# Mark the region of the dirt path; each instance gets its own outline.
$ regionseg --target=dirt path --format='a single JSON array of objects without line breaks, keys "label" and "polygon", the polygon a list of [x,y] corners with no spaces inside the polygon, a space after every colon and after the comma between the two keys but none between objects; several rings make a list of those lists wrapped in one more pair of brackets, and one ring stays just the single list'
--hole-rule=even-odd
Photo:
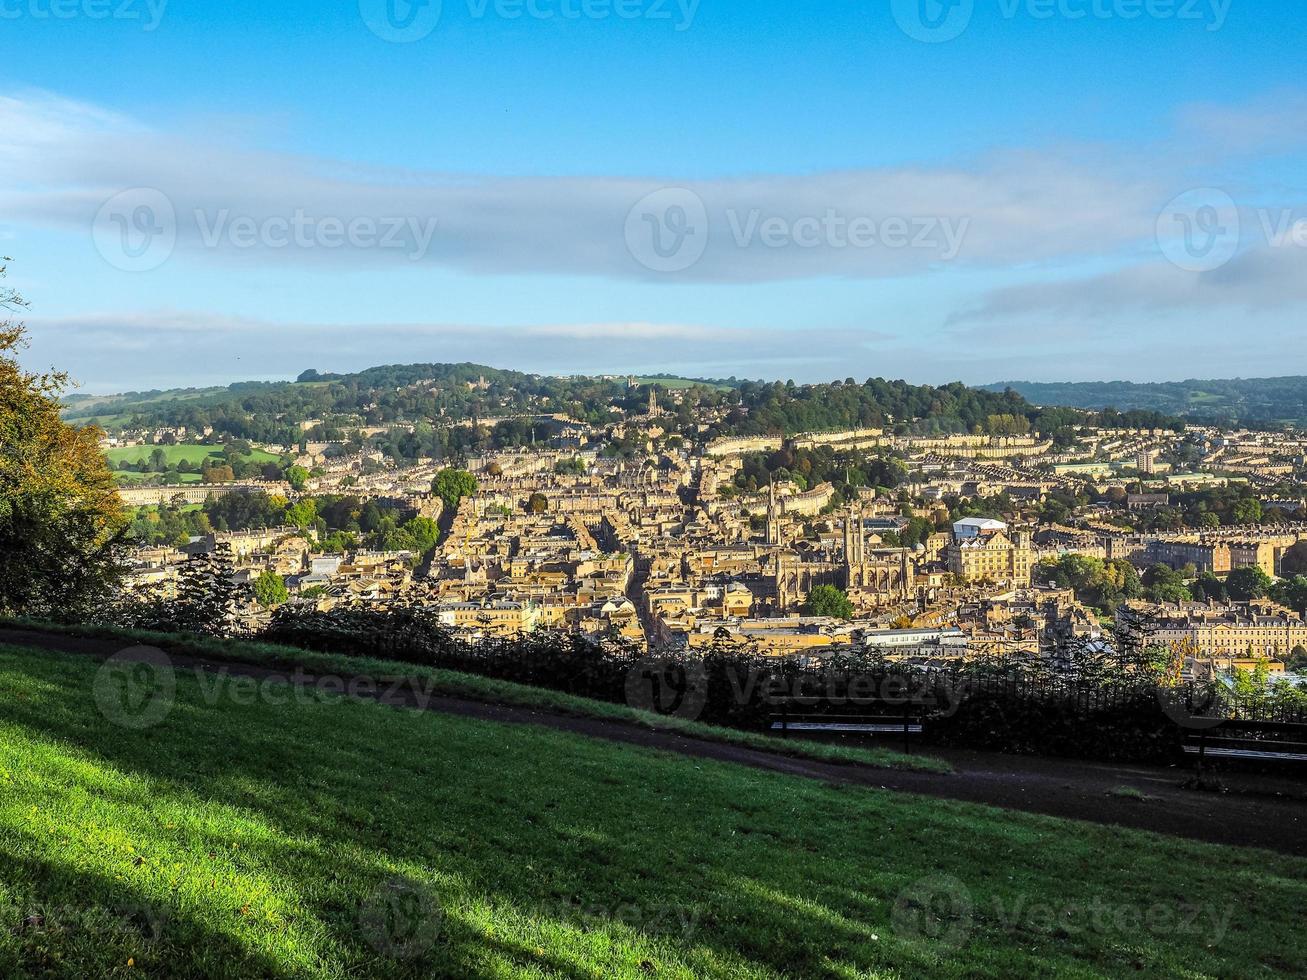
[{"label": "dirt path", "polygon": [[[407,687],[397,691],[378,690],[357,694],[382,703],[510,724],[530,724],[683,755],[735,763],[841,785],[858,785],[997,806],[1002,808],[1142,829],[1217,843],[1259,847],[1307,857],[1307,782],[1283,777],[1225,774],[1231,793],[1198,793],[1179,788],[1187,773],[1179,769],[928,748],[927,753],[950,760],[956,771],[948,775],[826,763],[697,739],[673,733],[535,709],[498,705],[454,698],[425,696]],[[0,643],[106,657],[122,650],[123,642],[0,628]],[[169,652],[175,667],[311,686],[319,679],[309,673],[290,677],[285,671]],[[1144,798],[1123,793],[1123,788],[1139,792]]]}]

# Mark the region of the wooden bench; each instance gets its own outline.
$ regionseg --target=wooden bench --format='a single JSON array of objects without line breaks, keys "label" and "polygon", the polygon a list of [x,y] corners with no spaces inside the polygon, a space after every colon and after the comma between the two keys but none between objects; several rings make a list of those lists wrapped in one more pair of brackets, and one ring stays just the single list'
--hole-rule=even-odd
[{"label": "wooden bench", "polygon": [[848,703],[831,704],[821,697],[786,697],[773,702],[777,710],[769,715],[769,729],[785,737],[792,732],[844,734],[898,734],[903,736],[905,751],[910,751],[912,737],[923,734],[927,705],[919,700],[908,698],[901,701],[855,701]]},{"label": "wooden bench", "polygon": [[1188,732],[1182,748],[1186,754],[1196,756],[1200,770],[1209,758],[1280,762],[1307,762],[1307,723],[1197,718],[1194,722],[1205,726]]}]

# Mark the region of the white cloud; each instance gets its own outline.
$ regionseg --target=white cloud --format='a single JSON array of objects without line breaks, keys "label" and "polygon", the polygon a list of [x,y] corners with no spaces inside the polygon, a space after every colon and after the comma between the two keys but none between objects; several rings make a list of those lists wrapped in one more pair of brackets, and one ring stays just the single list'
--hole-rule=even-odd
[{"label": "white cloud", "polygon": [[[1088,152],[1006,152],[970,164],[696,181],[615,176],[549,177],[488,177],[361,168],[342,162],[263,151],[231,142],[205,144],[192,134],[166,133],[96,108],[45,96],[7,98],[0,106],[0,207],[9,220],[90,235],[97,212],[113,196],[131,188],[154,188],[170,200],[176,215],[176,261],[188,258],[259,263],[421,262],[484,275],[534,273],[711,282],[754,282],[831,276],[868,279],[916,274],[945,265],[988,268],[1093,255],[1129,244],[1147,233],[1162,187]],[[702,203],[702,221],[692,214],[691,240],[701,235],[702,258],[669,274],[650,270],[653,226],[632,208],[648,196],[665,188],[682,188]],[[357,247],[333,247],[318,241],[324,223],[397,222],[392,248],[376,244],[384,229]],[[674,243],[680,215],[654,212],[666,247]],[[303,221],[306,234],[285,246],[286,224]],[[677,191],[661,201],[677,207]]]}]

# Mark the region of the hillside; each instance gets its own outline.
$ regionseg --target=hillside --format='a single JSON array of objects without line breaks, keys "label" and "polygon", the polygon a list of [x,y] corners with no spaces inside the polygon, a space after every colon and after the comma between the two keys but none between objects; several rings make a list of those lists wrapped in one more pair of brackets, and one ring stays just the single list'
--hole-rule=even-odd
[{"label": "hillside", "polygon": [[81,655],[0,647],[0,947],[0,975],[229,977],[472,976],[672,977],[1121,975],[1210,977],[1307,970],[1307,947],[1296,914],[1307,897],[1307,864],[1302,859],[812,780],[608,743],[563,732],[381,706],[177,672],[169,711],[150,716],[160,692],[135,675],[126,701],[121,677]]},{"label": "hillside", "polygon": [[[384,430],[374,444],[395,459],[443,458],[529,444],[549,436],[547,416],[562,416],[599,428],[613,425],[615,410],[630,418],[646,413],[651,385],[656,391],[660,408],[673,419],[671,431],[693,440],[742,435],[780,435],[874,427],[909,433],[1057,434],[1080,422],[1095,421],[1111,427],[1176,426],[1176,420],[1152,411],[1097,418],[1069,409],[1040,410],[1013,391],[992,392],[955,383],[933,386],[881,379],[835,381],[823,384],[647,378],[633,386],[623,377],[553,377],[495,369],[473,364],[386,365],[347,375],[304,371],[295,382],[240,384],[217,390],[184,390],[69,402],[64,417],[117,430],[184,427],[190,432],[212,429],[215,440],[234,439],[289,446],[305,440],[347,441],[363,429]],[[452,426],[459,421],[484,423],[478,426]],[[698,419],[713,420],[701,430]]]},{"label": "hillside", "polygon": [[1010,388],[1037,405],[1071,407],[1092,410],[1114,407],[1119,410],[1145,410],[1197,419],[1230,422],[1274,422],[1307,424],[1307,376],[1262,379],[1196,380],[1162,383],[1105,382],[1069,383],[1007,382],[986,386],[987,390],[998,392]]}]

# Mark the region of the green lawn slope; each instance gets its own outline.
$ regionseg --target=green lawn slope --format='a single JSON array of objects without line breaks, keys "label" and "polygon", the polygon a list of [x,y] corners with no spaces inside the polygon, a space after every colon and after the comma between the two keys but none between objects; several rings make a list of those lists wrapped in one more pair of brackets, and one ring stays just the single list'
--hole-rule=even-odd
[{"label": "green lawn slope", "polygon": [[148,688],[79,656],[0,648],[0,976],[285,977],[453,976],[670,977],[1254,976],[1307,970],[1301,911],[1307,901],[1307,861],[877,791],[832,788],[816,782],[584,739],[575,735],[404,710],[178,673],[172,708],[146,728],[115,725],[115,703],[149,714]]}]

